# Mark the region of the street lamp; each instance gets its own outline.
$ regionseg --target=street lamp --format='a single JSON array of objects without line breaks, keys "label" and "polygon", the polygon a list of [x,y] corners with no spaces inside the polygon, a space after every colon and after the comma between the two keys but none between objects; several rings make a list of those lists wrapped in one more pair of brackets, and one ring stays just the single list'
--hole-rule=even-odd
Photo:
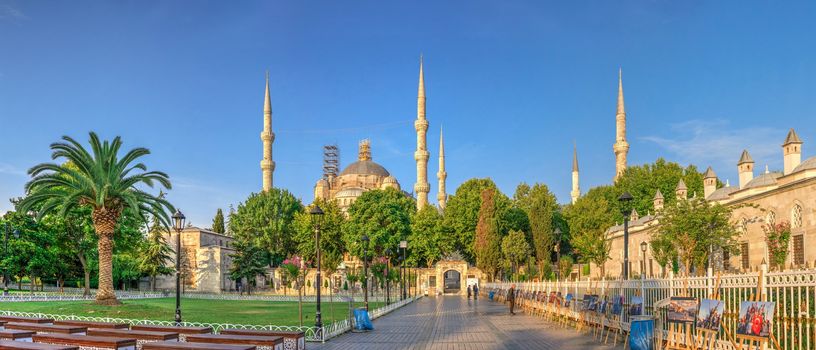
[{"label": "street lamp", "polygon": [[176,251],[177,255],[176,264],[176,303],[175,318],[176,326],[181,326],[182,319],[180,306],[181,270],[181,249],[182,251],[180,235],[184,227],[185,216],[178,208],[172,217],[174,221],[174,228],[177,234],[176,241]]},{"label": "street lamp", "polygon": [[[8,257],[8,243],[9,235],[12,229],[10,224],[6,221],[5,226],[4,244],[5,250],[4,257]],[[7,266],[4,270],[4,276],[3,274],[4,282],[4,286],[3,295],[5,296],[9,295],[8,284],[9,277],[8,274],[8,269]],[[18,230],[14,228],[13,232],[14,238],[19,238],[20,234]]]},{"label": "street lamp", "polygon": [[362,237],[363,244],[363,248],[364,276],[363,280],[364,296],[364,304],[367,312],[369,311],[368,296],[368,264],[367,253],[369,242],[369,238],[365,233]]},{"label": "street lamp", "polygon": [[618,199],[621,204],[621,211],[624,217],[624,246],[623,279],[628,281],[629,273],[629,266],[628,243],[629,237],[628,226],[629,218],[631,214],[631,209],[629,204],[633,199],[632,195],[628,192],[624,192]]},{"label": "street lamp", "polygon": [[560,252],[560,248],[562,236],[562,232],[560,228],[561,227],[556,227],[554,231],[554,235],[558,237],[557,241],[554,247],[555,250],[557,255],[556,268],[558,281],[559,280],[561,279]]},{"label": "street lamp", "polygon": [[642,262],[641,275],[641,279],[643,279],[645,275],[646,267],[646,255],[647,247],[648,245],[646,241],[642,241],[640,245],[640,247],[642,254]]},{"label": "street lamp", "polygon": [[316,275],[316,303],[315,326],[319,331],[322,327],[321,304],[321,262],[320,239],[320,232],[324,213],[320,207],[315,204],[310,211],[311,220],[315,232],[316,254],[316,262],[317,266]]},{"label": "street lamp", "polygon": [[386,305],[390,305],[390,278],[389,269],[391,262],[391,260],[392,252],[390,248],[385,249],[385,255],[387,259],[386,262],[385,271],[386,293]]},{"label": "street lamp", "polygon": [[399,248],[402,249],[402,264],[401,268],[402,290],[402,296],[401,300],[407,299],[406,284],[407,280],[406,271],[406,257],[407,245],[407,241],[403,240],[404,241],[400,241]]}]

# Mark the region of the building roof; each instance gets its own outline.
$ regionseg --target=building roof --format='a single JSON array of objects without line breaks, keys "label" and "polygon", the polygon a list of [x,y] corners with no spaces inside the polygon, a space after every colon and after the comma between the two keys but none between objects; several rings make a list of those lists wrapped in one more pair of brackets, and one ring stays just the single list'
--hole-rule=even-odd
[{"label": "building roof", "polygon": [[704,174],[704,179],[711,178],[716,178],[717,176],[716,174],[711,167],[712,166],[709,166]]},{"label": "building roof", "polygon": [[361,160],[350,164],[341,172],[340,176],[347,175],[375,175],[383,177],[389,176],[390,174],[384,167],[375,162],[371,160]]},{"label": "building roof", "polygon": [[731,193],[739,190],[739,188],[737,187],[726,186],[716,190],[710,194],[707,200],[711,201],[728,199]]},{"label": "building roof", "polygon": [[740,158],[738,162],[738,165],[745,163],[753,163],[754,161],[749,154],[747,150],[743,150],[743,151]]},{"label": "building roof", "polygon": [[782,146],[787,145],[793,143],[799,143],[799,144],[803,143],[796,133],[795,132],[793,128],[791,128]]},{"label": "building roof", "polygon": [[796,167],[793,169],[793,173],[810,169],[816,169],[816,157],[811,157],[802,162]]},{"label": "building roof", "polygon": [[662,192],[658,189],[656,192],[654,199],[664,199]]},{"label": "building roof", "polygon": [[677,185],[676,190],[687,190],[687,187],[685,183],[681,178]]},{"label": "building roof", "polygon": [[383,182],[384,183],[389,184],[394,183],[398,183],[395,177],[390,175],[384,179]]},{"label": "building roof", "polygon": [[782,173],[776,172],[767,172],[755,178],[750,181],[745,185],[744,189],[763,187],[777,184],[776,183],[776,179],[782,176]]}]

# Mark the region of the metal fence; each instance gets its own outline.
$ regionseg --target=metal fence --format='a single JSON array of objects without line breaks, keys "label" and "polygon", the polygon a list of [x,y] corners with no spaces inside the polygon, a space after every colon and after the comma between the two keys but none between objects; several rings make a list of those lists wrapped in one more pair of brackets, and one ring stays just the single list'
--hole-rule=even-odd
[{"label": "metal fence", "polygon": [[[759,272],[725,275],[721,275],[717,298],[726,304],[721,326],[729,328],[731,335],[735,334],[738,322],[740,302],[753,300],[758,285],[760,286],[761,300],[775,302],[775,312],[771,330],[783,350],[816,350],[816,283],[816,269],[806,269],[777,272],[767,272],[767,266],[763,264]],[[709,269],[706,276],[698,277],[675,277],[671,274],[666,279],[607,280],[554,281],[526,283],[515,283],[517,290],[523,292],[560,292],[564,296],[571,293],[576,300],[581,300],[585,294],[595,294],[603,296],[624,296],[626,310],[634,295],[643,295],[643,313],[656,316],[656,336],[667,337],[666,309],[655,309],[655,303],[673,296],[691,296],[700,299],[712,299],[716,288],[717,276]],[[734,349],[724,332],[719,332],[717,348],[722,349]],[[511,283],[489,283],[484,286],[486,291],[492,289],[507,289]],[[629,329],[629,315],[624,311],[623,324],[624,329]],[[758,280],[761,272],[762,281]]]},{"label": "metal fence", "polygon": [[[5,302],[21,302],[44,301],[74,301],[95,300],[95,295],[85,296],[81,294],[74,294],[64,293],[66,294],[47,292],[36,292],[34,293],[14,293],[7,295],[0,295],[0,303]],[[138,299],[161,298],[167,296],[160,293],[142,293],[120,292],[116,292],[117,298],[122,299]]]}]

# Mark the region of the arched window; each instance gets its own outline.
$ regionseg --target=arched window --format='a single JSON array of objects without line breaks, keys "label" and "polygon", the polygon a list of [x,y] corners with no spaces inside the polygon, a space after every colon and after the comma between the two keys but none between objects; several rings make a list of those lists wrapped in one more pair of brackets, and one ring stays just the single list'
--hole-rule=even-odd
[{"label": "arched window", "polygon": [[767,214],[766,219],[766,223],[769,225],[775,225],[775,220],[776,215],[774,211],[769,211]]},{"label": "arched window", "polygon": [[792,207],[791,218],[791,227],[794,228],[801,228],[803,223],[802,212],[802,206],[799,204],[795,204],[793,208]]},{"label": "arched window", "polygon": [[748,219],[744,217],[740,219],[738,226],[738,230],[742,233],[747,233]]}]

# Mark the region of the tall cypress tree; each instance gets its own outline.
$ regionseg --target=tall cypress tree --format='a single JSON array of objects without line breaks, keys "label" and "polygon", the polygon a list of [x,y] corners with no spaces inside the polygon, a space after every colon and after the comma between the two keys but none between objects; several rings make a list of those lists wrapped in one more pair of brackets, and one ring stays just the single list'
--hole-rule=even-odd
[{"label": "tall cypress tree", "polygon": [[476,258],[476,266],[493,279],[498,269],[501,258],[500,244],[501,240],[497,219],[497,210],[495,202],[495,197],[496,191],[490,187],[481,192],[481,203],[474,244],[474,251]]},{"label": "tall cypress tree", "polygon": [[222,209],[218,208],[215,216],[213,220],[212,231],[218,233],[224,234],[226,232],[225,227],[224,215],[223,214]]}]

